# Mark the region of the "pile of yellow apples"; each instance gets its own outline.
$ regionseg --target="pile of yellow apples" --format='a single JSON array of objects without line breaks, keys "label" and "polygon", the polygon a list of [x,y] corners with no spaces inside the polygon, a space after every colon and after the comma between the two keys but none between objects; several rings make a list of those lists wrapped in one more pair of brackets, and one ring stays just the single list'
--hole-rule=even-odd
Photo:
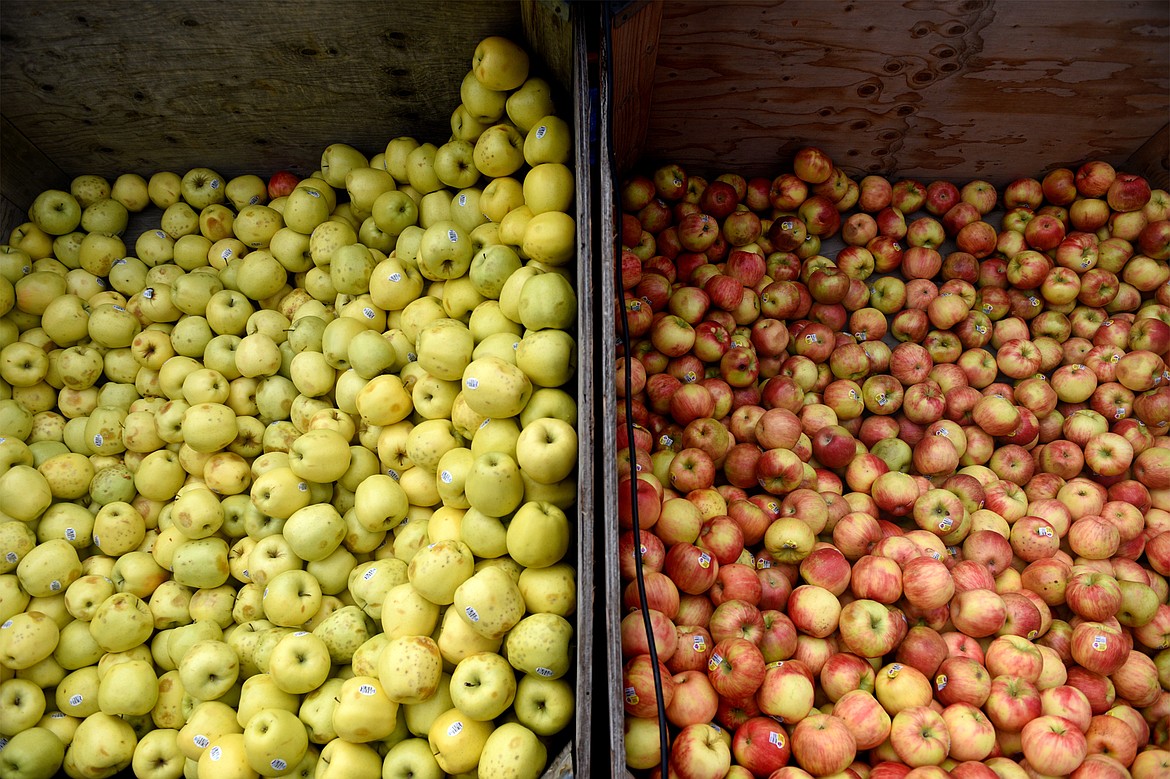
[{"label": "pile of yellow apples", "polygon": [[[328,145],[314,174],[224,177],[212,169],[74,178],[69,189],[42,192],[0,253],[0,776],[101,778],[130,770],[137,777],[537,777],[573,720],[577,426],[574,264],[577,247],[572,132],[521,45],[492,36],[478,43],[452,115],[450,137],[439,145],[399,136],[372,157],[345,143]],[[157,228],[127,231],[158,213]]]}]

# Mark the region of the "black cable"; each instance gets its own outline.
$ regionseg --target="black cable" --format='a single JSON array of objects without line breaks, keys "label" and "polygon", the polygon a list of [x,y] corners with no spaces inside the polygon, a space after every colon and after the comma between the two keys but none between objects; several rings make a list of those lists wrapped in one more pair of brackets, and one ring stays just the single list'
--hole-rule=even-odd
[{"label": "black cable", "polygon": [[[635,447],[635,429],[632,405],[632,372],[629,363],[633,356],[624,292],[621,282],[619,261],[614,264],[614,281],[622,326],[620,335],[627,364],[624,380],[625,423],[631,456],[630,501],[632,531],[634,535],[633,549],[635,568],[635,579],[651,663],[658,717],[661,755],[661,777],[665,779],[669,773],[669,723],[667,717],[660,666],[646,592],[642,567],[642,550],[638,505],[637,453]],[[613,95],[612,48],[612,9],[607,2],[603,7],[603,30],[607,58],[601,62],[608,95]],[[614,136],[614,119],[612,110],[605,115],[606,131],[611,140]],[[615,161],[612,144],[607,145],[607,158],[610,172],[616,173]],[[616,199],[618,188],[614,186],[613,214],[620,214],[620,206]],[[620,258],[620,246],[614,245],[615,257]],[[614,359],[612,355],[605,359]]]}]

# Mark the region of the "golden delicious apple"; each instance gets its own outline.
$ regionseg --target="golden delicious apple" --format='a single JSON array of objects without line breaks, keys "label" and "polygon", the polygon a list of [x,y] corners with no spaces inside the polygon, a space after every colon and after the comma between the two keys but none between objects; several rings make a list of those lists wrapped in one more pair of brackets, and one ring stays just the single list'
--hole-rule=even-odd
[{"label": "golden delicious apple", "polygon": [[577,298],[570,282],[559,273],[542,273],[533,276],[525,281],[519,291],[519,298],[517,302],[517,312],[520,317],[519,321],[530,331],[548,328],[564,330],[572,326],[576,319]]},{"label": "golden delicious apple", "polygon": [[532,394],[532,384],[526,375],[518,368],[496,357],[488,357],[471,361],[462,375],[464,397],[470,409],[491,418],[511,417],[520,414]]},{"label": "golden delicious apple", "polygon": [[504,658],[494,652],[482,652],[467,656],[459,662],[451,676],[451,695],[456,708],[472,719],[482,721],[493,720],[502,714],[512,705],[516,691],[515,672]]},{"label": "golden delicious apple", "polygon": [[474,347],[474,338],[466,325],[458,320],[444,318],[431,321],[419,331],[417,342],[417,359],[421,367],[428,373],[444,381],[458,381],[469,363]]},{"label": "golden delicious apple", "polygon": [[355,567],[350,576],[349,583],[349,591],[355,603],[373,619],[381,621],[381,610],[385,596],[391,587],[408,581],[408,566],[404,561],[393,558],[380,558]]},{"label": "golden delicious apple", "polygon": [[571,667],[573,659],[569,647],[573,631],[571,623],[557,614],[542,613],[529,615],[520,621],[507,635],[504,640],[505,654],[512,666],[520,671],[549,679],[558,679],[565,675]]},{"label": "golden delicious apple", "polygon": [[57,734],[47,728],[38,726],[16,731],[8,740],[3,750],[0,750],[0,773],[13,779],[50,779],[58,773],[64,758],[65,746]]},{"label": "golden delicious apple", "polygon": [[135,748],[131,766],[134,775],[143,779],[161,779],[181,776],[185,759],[178,745],[178,729],[159,727],[142,735]]},{"label": "golden delicious apple", "polygon": [[180,728],[177,740],[180,750],[188,760],[198,760],[207,748],[226,734],[241,734],[243,729],[236,720],[236,712],[226,703],[216,700],[198,702],[190,711],[184,725]]},{"label": "golden delicious apple", "polygon": [[275,576],[264,586],[262,603],[265,617],[275,625],[290,627],[299,627],[314,616],[320,608],[323,596],[318,582],[310,573],[300,569],[282,571]]},{"label": "golden delicious apple", "polygon": [[520,130],[527,133],[544,118],[553,114],[555,109],[549,84],[546,80],[535,76],[529,78],[506,99],[506,114]]},{"label": "golden delicious apple", "polygon": [[477,633],[489,639],[500,639],[524,617],[524,602],[516,583],[499,567],[488,567],[480,570],[460,586],[455,592],[454,605],[461,617],[466,620]]},{"label": "golden delicious apple", "polygon": [[409,582],[395,586],[386,592],[381,611],[381,623],[384,635],[391,639],[414,635],[431,635],[438,624],[439,606],[431,602],[418,593]]},{"label": "golden delicious apple", "polygon": [[332,724],[332,715],[338,704],[338,697],[345,680],[335,677],[330,677],[321,686],[304,696],[297,714],[305,725],[310,741],[315,744],[326,744],[338,738]]},{"label": "golden delicious apple", "polygon": [[153,616],[145,602],[134,594],[127,592],[118,592],[106,599],[95,612],[90,624],[90,630],[95,641],[107,652],[118,652],[128,650],[145,642],[153,631]]},{"label": "golden delicious apple", "polygon": [[248,764],[253,770],[263,776],[278,776],[286,774],[289,768],[298,764],[304,759],[308,749],[308,736],[305,726],[293,712],[277,708],[261,709],[251,717],[243,731],[243,743]]},{"label": "golden delicious apple", "polygon": [[507,453],[496,451],[490,451],[473,457],[473,462],[464,480],[464,492],[470,506],[489,516],[502,517],[509,515],[520,505],[524,497],[524,488],[517,462]]},{"label": "golden delicious apple", "polygon": [[485,186],[480,198],[480,206],[484,214],[491,222],[499,224],[509,211],[524,205],[522,182],[510,176],[496,177]]},{"label": "golden delicious apple", "polygon": [[524,48],[510,40],[499,36],[492,36],[482,40],[475,49],[472,60],[472,71],[480,82],[486,87],[493,90],[508,91],[521,87],[528,77],[529,61],[528,55]]},{"label": "golden delicious apple", "polygon": [[510,177],[524,165],[524,157],[523,153],[524,137],[516,128],[509,124],[496,124],[483,132],[475,142],[473,157],[475,167],[484,175],[493,178]]},{"label": "golden delicious apple", "polygon": [[[82,566],[76,550],[66,539],[53,539],[42,542],[32,549],[18,562],[16,572],[21,588],[32,597],[45,597],[64,592],[82,573]],[[9,470],[9,474],[20,469],[26,469],[40,477],[36,471],[26,466],[17,466]],[[0,487],[5,486],[4,477],[0,477]],[[13,481],[7,483],[15,485],[20,482]],[[10,508],[7,504],[5,510]]]},{"label": "golden delicious apple", "polygon": [[485,743],[494,729],[494,724],[490,722],[481,722],[471,719],[457,709],[452,708],[435,719],[428,733],[428,740],[433,754],[440,767],[449,774],[453,774],[470,771],[477,766]]},{"label": "golden delicious apple", "polygon": [[572,152],[572,137],[571,130],[567,122],[559,117],[551,114],[542,117],[528,129],[525,137],[524,154],[527,164],[533,168],[547,163],[560,164],[569,164]]},{"label": "golden delicious apple", "polygon": [[525,176],[523,186],[525,205],[529,207],[534,215],[552,211],[568,212],[575,198],[575,188],[573,172],[562,162],[542,162],[533,166]]},{"label": "golden delicious apple", "polygon": [[0,665],[8,669],[19,670],[29,668],[52,654],[58,643],[60,632],[58,625],[50,616],[38,611],[29,611],[16,614],[6,619],[0,626]]},{"label": "golden delicious apple", "polygon": [[547,762],[547,750],[544,744],[533,731],[521,724],[512,722],[502,724],[490,734],[482,749],[478,770],[480,776],[507,776],[519,779],[536,779],[541,776]]},{"label": "golden delicious apple", "polygon": [[405,419],[413,409],[412,400],[401,379],[397,376],[387,374],[373,378],[359,392],[356,399],[357,410],[365,424],[380,426],[390,425]]},{"label": "golden delicious apple", "polygon": [[224,539],[216,537],[199,539],[190,539],[181,543],[175,548],[171,563],[174,580],[191,587],[202,588],[217,587],[225,583],[230,573],[228,559],[229,547]]},{"label": "golden delicious apple", "polygon": [[302,694],[318,688],[329,675],[331,665],[328,648],[322,639],[308,632],[298,631],[282,637],[273,649],[268,664],[268,670],[279,688],[292,694]]},{"label": "golden delicious apple", "polygon": [[419,550],[412,558],[408,567],[408,579],[423,597],[438,605],[447,605],[453,602],[457,588],[474,574],[474,557],[466,545],[460,541],[441,541]]},{"label": "golden delicious apple", "polygon": [[[409,738],[394,745],[386,755],[384,765],[384,779],[441,779],[446,775],[439,765],[426,738]],[[426,735],[425,730],[422,735]]]},{"label": "golden delicious apple", "polygon": [[384,739],[394,732],[397,724],[398,705],[387,696],[379,679],[373,676],[355,676],[345,680],[341,689],[337,707],[333,710],[332,724],[340,739],[348,742],[365,743]]},{"label": "golden delicious apple", "polygon": [[356,743],[339,738],[335,738],[327,743],[321,752],[314,779],[379,779],[382,775],[382,758],[375,749],[364,743]]},{"label": "golden delicious apple", "polygon": [[381,681],[386,696],[395,703],[404,704],[420,703],[431,698],[437,691],[442,673],[442,659],[436,642],[428,636],[404,636],[391,640],[386,646],[378,660],[378,677]]},{"label": "golden delicious apple", "polygon": [[409,503],[405,492],[397,480],[387,474],[375,474],[362,481],[355,492],[355,516],[361,527],[369,532],[379,532],[393,529],[406,516]]},{"label": "golden delicious apple", "polygon": [[560,211],[546,211],[535,216],[528,222],[521,247],[524,254],[534,261],[553,266],[565,265],[574,257],[576,246],[576,225],[573,217]]},{"label": "golden delicious apple", "polygon": [[506,106],[507,92],[489,88],[479,81],[472,70],[467,73],[460,84],[460,95],[461,103],[472,120],[484,124],[490,124],[495,122],[503,116]]},{"label": "golden delicious apple", "polygon": [[107,714],[121,716],[139,716],[149,714],[157,704],[159,693],[158,680],[151,662],[136,659],[120,663],[112,667],[100,679],[98,693],[98,704],[101,711]]}]

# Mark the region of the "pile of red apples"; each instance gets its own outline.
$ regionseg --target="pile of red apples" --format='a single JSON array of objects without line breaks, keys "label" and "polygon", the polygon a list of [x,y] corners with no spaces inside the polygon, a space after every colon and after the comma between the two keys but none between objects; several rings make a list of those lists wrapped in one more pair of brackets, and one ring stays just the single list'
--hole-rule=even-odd
[{"label": "pile of red apples", "polygon": [[[708,180],[671,164],[622,183],[619,337],[616,366],[624,723],[627,766],[639,776],[714,779],[722,777],[1046,777],[1137,779],[1170,776],[1170,265],[1170,194],[1099,160],[1006,184],[849,177],[820,149],[798,151],[789,171],[765,179],[726,174]],[[650,642],[655,649],[670,733],[664,771]],[[643,614],[635,572],[640,564],[648,613]]]}]

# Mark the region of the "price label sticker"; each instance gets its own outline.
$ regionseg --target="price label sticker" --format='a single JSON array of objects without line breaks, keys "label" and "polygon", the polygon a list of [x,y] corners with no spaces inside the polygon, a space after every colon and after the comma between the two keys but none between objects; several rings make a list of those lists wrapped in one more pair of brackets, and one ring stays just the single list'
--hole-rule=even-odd
[{"label": "price label sticker", "polygon": [[706,644],[705,637],[701,635],[694,635],[692,645],[694,652],[706,652]]},{"label": "price label sticker", "polygon": [[203,749],[207,747],[210,743],[209,739],[206,735],[198,734],[193,737],[193,742],[198,748]]},{"label": "price label sticker", "polygon": [[717,670],[719,666],[723,661],[723,658],[720,654],[716,653],[711,656],[709,661],[708,668],[712,671]]},{"label": "price label sticker", "polygon": [[449,726],[446,732],[449,737],[453,737],[459,734],[464,728],[462,721],[456,721]]},{"label": "price label sticker", "polygon": [[698,563],[701,568],[705,569],[709,568],[712,560],[711,556],[707,552],[702,552],[698,558]]},{"label": "price label sticker", "polygon": [[769,742],[779,749],[783,749],[785,744],[784,738],[782,734],[776,731],[772,731],[769,735]]},{"label": "price label sticker", "polygon": [[938,691],[942,691],[947,685],[948,681],[948,677],[944,674],[939,674],[935,680],[935,686]]},{"label": "price label sticker", "polygon": [[625,690],[625,701],[627,705],[637,705],[640,699],[636,692],[635,688],[631,687],[627,687]]},{"label": "price label sticker", "polygon": [[534,670],[539,676],[547,678],[552,677],[554,673],[551,669],[544,667],[538,667]]},{"label": "price label sticker", "polygon": [[219,761],[222,756],[222,749],[218,744],[209,750],[209,756],[210,760],[215,761]]},{"label": "price label sticker", "polygon": [[477,623],[480,619],[477,611],[473,607],[469,606],[464,609],[465,613],[469,620],[473,623]]}]

